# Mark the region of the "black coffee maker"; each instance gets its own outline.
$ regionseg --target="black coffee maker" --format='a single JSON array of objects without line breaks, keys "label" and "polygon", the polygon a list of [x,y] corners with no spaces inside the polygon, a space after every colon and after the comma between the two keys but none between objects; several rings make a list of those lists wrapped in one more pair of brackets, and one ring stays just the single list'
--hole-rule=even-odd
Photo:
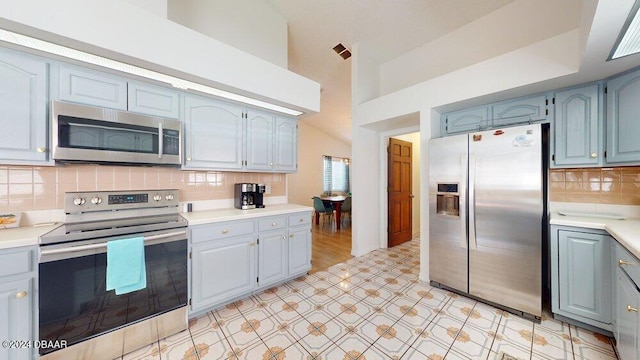
[{"label": "black coffee maker", "polygon": [[242,209],[264,208],[263,198],[266,188],[266,184],[246,183],[234,183],[235,194],[234,199],[234,204],[235,208]]}]

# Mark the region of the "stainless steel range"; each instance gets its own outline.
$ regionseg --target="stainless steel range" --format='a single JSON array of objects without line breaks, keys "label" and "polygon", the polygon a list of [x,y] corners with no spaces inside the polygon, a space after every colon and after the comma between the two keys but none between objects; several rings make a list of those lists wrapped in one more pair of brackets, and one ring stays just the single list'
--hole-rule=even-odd
[{"label": "stainless steel range", "polygon": [[[68,349],[39,349],[42,359],[112,359],[187,328],[187,222],[178,214],[179,204],[178,190],[155,190],[147,191],[72,192],[65,195],[65,224],[40,238],[39,282],[39,340],[66,341]],[[120,295],[106,289],[107,241],[143,236],[147,283],[144,289]]]}]

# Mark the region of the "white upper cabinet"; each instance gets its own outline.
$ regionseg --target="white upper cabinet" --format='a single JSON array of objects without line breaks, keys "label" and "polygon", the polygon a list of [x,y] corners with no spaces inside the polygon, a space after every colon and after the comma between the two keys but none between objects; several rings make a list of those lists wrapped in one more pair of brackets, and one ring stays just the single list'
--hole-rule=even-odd
[{"label": "white upper cabinet", "polygon": [[274,153],[275,161],[274,170],[281,172],[297,172],[297,137],[298,121],[295,119],[277,116],[276,119],[275,146]]},{"label": "white upper cabinet", "polygon": [[252,110],[247,112],[247,121],[246,166],[247,170],[260,170],[271,171],[273,168],[273,153],[274,125],[275,119],[274,115],[266,112]]},{"label": "white upper cabinet", "polygon": [[241,170],[243,166],[244,122],[244,115],[242,109],[236,105],[194,95],[185,95],[184,100],[184,115],[185,137],[184,145],[185,153],[185,161],[183,168],[195,168],[233,170]]},{"label": "white upper cabinet", "polygon": [[47,97],[47,63],[38,59],[7,51],[0,51],[0,121],[0,159],[1,163],[20,164],[42,164],[48,162]]},{"label": "white upper cabinet", "polygon": [[549,103],[549,96],[545,94],[533,96],[504,101],[493,104],[492,109],[493,114],[492,119],[493,126],[516,124],[523,122],[529,122],[546,121],[549,114],[547,106]]},{"label": "white upper cabinet", "polygon": [[601,166],[604,153],[602,143],[602,93],[599,83],[588,86],[561,91],[556,93],[555,100],[555,119],[553,127],[554,133],[552,167],[576,167]]},{"label": "white upper cabinet", "polygon": [[607,100],[606,137],[606,163],[617,165],[636,164],[640,163],[640,142],[639,138],[640,132],[640,70],[607,81]]}]

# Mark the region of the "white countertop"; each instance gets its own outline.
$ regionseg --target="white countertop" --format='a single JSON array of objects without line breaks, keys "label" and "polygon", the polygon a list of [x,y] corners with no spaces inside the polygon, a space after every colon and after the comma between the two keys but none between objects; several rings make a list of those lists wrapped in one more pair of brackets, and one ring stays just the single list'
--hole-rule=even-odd
[{"label": "white countertop", "polygon": [[180,213],[188,222],[190,226],[217,222],[237,220],[248,219],[259,217],[276,215],[289,214],[304,211],[314,211],[314,207],[305,206],[294,204],[280,204],[276,205],[268,205],[264,208],[251,209],[247,210],[241,210],[233,208],[229,209],[208,210],[202,211]]},{"label": "white countertop", "polygon": [[51,231],[61,225],[61,223],[45,223],[43,224],[39,224],[32,226],[28,226],[4,229],[0,230],[0,250],[25,246],[31,246],[38,245],[39,241],[39,237]]},{"label": "white countertop", "polygon": [[630,252],[640,259],[640,218],[630,217],[624,220],[620,220],[592,217],[587,217],[567,216],[561,215],[555,210],[551,215],[550,224],[605,230]]}]

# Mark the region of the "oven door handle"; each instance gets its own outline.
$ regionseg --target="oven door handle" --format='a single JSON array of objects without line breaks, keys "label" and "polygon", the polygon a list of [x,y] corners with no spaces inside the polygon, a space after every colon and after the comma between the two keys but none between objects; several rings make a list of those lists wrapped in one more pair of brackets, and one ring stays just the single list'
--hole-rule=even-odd
[{"label": "oven door handle", "polygon": [[[100,242],[102,243],[94,244],[67,247],[63,248],[42,250],[41,253],[42,256],[73,252],[83,251],[103,248],[107,248],[107,242]],[[178,236],[186,236],[186,231],[184,230],[179,231],[161,234],[155,235],[144,236],[145,243],[149,241],[158,240],[171,237]]]}]

